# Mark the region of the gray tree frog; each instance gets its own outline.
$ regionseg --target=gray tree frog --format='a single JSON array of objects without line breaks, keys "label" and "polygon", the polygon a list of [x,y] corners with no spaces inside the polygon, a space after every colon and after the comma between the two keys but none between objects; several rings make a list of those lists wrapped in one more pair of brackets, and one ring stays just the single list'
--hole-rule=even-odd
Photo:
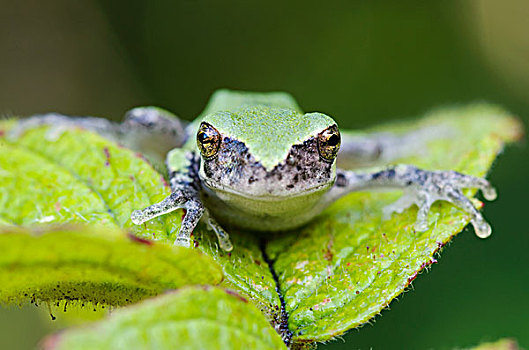
[{"label": "gray tree frog", "polygon": [[394,165],[367,170],[343,170],[336,167],[337,160],[345,163],[368,164],[373,161],[390,160],[395,156],[417,151],[417,143],[424,134],[412,133],[405,135],[375,134],[358,138],[345,132],[341,134],[335,121],[323,113],[303,113],[290,94],[280,92],[262,93],[219,90],[213,94],[205,110],[196,120],[187,125],[167,111],[152,107],[135,108],[127,113],[124,122],[117,124],[100,118],[86,117],[69,117],[53,114],[32,117],[20,122],[11,134],[15,136],[28,128],[43,124],[53,125],[49,133],[52,138],[65,128],[79,126],[93,130],[142,152],[155,161],[165,157],[172,194],[162,201],[132,212],[131,219],[137,225],[180,208],[185,208],[185,213],[175,244],[189,247],[191,233],[201,218],[216,233],[221,248],[229,252],[233,247],[224,226],[264,232],[289,230],[306,224],[337,199],[353,191],[376,189],[401,189],[405,192],[399,200],[384,209],[386,217],[393,212],[400,212],[414,204],[419,208],[415,225],[416,230],[423,231],[428,228],[427,217],[432,203],[438,200],[451,202],[469,214],[477,236],[484,238],[490,235],[492,229],[469,199],[462,194],[461,188],[480,188],[486,200],[495,200],[496,192],[487,180],[451,171],[424,171],[411,165]]}]

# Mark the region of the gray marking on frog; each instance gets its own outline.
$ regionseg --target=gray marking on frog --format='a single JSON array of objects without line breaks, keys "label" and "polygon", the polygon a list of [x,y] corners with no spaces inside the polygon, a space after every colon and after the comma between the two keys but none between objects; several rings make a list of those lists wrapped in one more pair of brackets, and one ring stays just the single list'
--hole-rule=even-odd
[{"label": "gray marking on frog", "polygon": [[333,163],[322,160],[318,151],[317,140],[314,136],[300,144],[292,146],[286,159],[275,166],[272,170],[268,170],[252,156],[245,144],[239,141],[224,137],[217,155],[214,159],[204,160],[204,172],[207,178],[204,180],[209,180],[231,189],[236,188],[238,192],[253,196],[268,195],[294,194],[298,192],[307,191],[307,188],[315,188],[332,182],[333,170]]}]

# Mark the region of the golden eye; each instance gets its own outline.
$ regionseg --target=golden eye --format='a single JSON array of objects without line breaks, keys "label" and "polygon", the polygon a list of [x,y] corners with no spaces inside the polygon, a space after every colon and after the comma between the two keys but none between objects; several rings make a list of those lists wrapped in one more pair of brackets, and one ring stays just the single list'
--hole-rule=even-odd
[{"label": "golden eye", "polygon": [[220,145],[221,137],[220,133],[212,126],[208,123],[202,122],[197,133],[197,145],[204,159],[210,159],[214,157],[217,153],[219,149]]},{"label": "golden eye", "polygon": [[325,161],[332,162],[336,157],[340,146],[341,140],[340,134],[337,126],[333,125],[322,131],[318,136],[318,149],[320,157]]}]

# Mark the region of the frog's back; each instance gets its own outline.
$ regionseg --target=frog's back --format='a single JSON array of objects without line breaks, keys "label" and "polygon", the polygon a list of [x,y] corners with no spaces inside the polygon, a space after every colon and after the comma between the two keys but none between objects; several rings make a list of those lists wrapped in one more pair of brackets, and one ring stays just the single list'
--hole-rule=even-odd
[{"label": "frog's back", "polygon": [[[248,107],[264,107],[290,110],[294,114],[302,114],[302,111],[293,96],[285,92],[252,92],[224,89],[219,89],[212,94],[206,106],[199,116],[194,121],[188,125],[186,132],[189,136],[195,135],[201,122],[208,116],[220,112],[235,112]],[[184,149],[194,149],[195,142],[193,137],[189,137]]]},{"label": "frog's back", "polygon": [[293,97],[289,94],[285,92],[249,92],[224,89],[221,89],[214,92],[205,108],[201,114],[200,117],[220,111],[232,111],[240,108],[244,106],[263,106],[290,109],[300,113],[303,112]]}]

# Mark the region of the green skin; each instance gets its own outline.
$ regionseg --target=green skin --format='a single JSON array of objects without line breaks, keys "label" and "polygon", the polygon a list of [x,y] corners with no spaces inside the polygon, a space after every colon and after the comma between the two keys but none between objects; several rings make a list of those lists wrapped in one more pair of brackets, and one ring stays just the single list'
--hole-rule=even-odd
[{"label": "green skin", "polygon": [[364,137],[354,137],[346,132],[340,136],[335,120],[321,113],[303,113],[293,98],[285,93],[257,93],[220,90],[215,92],[203,113],[187,126],[168,111],[152,107],[136,108],[128,112],[123,123],[115,124],[99,118],[69,117],[53,114],[32,117],[22,121],[12,134],[16,136],[28,128],[44,124],[52,125],[51,138],[66,127],[79,126],[94,130],[127,146],[142,152],[155,163],[165,156],[169,178],[173,193],[161,202],[133,212],[130,219],[137,225],[180,208],[187,209],[175,245],[189,246],[191,232],[201,218],[217,234],[221,248],[229,252],[233,247],[223,227],[235,227],[249,230],[266,232],[290,230],[307,223],[338,198],[353,191],[372,189],[402,189],[405,193],[399,200],[385,209],[386,217],[395,212],[401,212],[415,203],[419,208],[415,228],[420,231],[428,229],[427,216],[433,201],[444,200],[453,203],[470,214],[477,235],[483,238],[490,235],[491,229],[479,212],[461,192],[462,188],[480,188],[488,201],[496,197],[495,189],[485,180],[451,171],[425,171],[410,165],[396,165],[368,170],[342,170],[336,167],[336,161],[348,166],[363,166],[388,162],[397,157],[417,152],[432,136],[441,137],[446,134],[444,130],[421,130],[406,135],[376,134]]}]

